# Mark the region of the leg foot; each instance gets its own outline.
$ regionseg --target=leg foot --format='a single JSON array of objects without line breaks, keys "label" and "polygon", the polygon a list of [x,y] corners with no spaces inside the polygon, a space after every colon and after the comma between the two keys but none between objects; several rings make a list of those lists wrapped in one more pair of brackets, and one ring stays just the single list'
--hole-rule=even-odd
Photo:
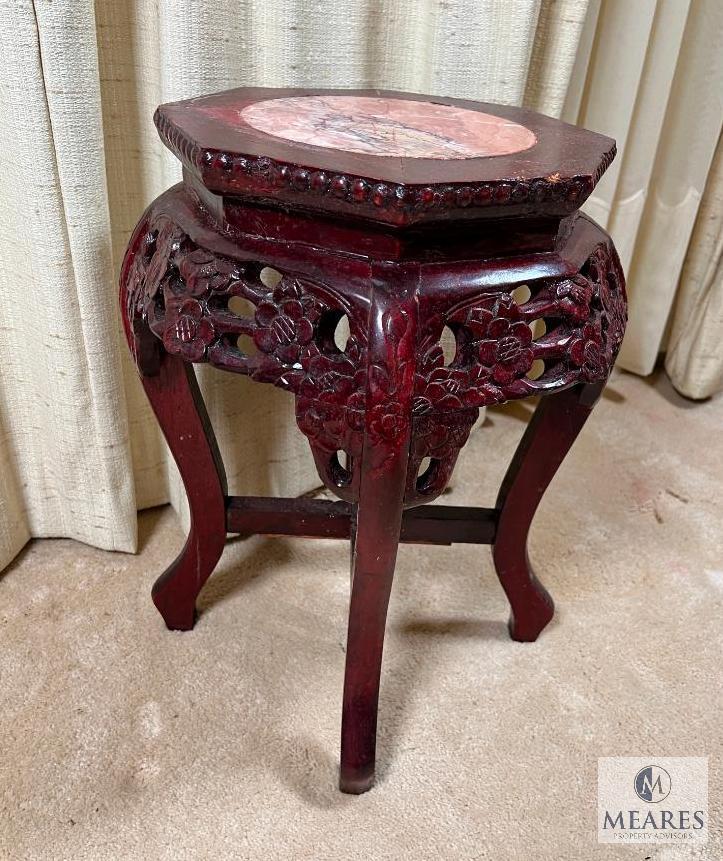
[{"label": "leg foot", "polygon": [[360,795],[368,791],[373,787],[375,780],[374,765],[365,773],[346,773],[343,769],[340,774],[339,787],[340,791],[346,794]]},{"label": "leg foot", "polygon": [[554,602],[530,567],[527,551],[528,532],[534,515],[546,489],[586,421],[602,390],[604,383],[576,386],[557,394],[543,397],[526,430],[502,484],[496,507],[500,514],[493,551],[493,558],[497,573],[511,606],[509,629],[512,639],[522,642],[533,642],[554,616]]},{"label": "leg foot", "polygon": [[[512,608],[508,622],[508,630],[512,639],[518,642],[534,642],[542,631],[552,619],[554,615],[554,603],[552,598],[533,573],[528,562],[526,568],[520,572],[522,578],[527,580],[530,588],[524,596],[517,599],[518,608],[517,615]],[[524,609],[519,608],[524,603]]]}]

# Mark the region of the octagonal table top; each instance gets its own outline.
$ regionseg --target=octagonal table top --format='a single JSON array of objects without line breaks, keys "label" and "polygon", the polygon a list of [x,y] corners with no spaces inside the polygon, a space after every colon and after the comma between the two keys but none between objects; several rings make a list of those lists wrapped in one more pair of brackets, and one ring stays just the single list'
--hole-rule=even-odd
[{"label": "octagonal table top", "polygon": [[160,106],[154,118],[163,141],[210,192],[322,212],[344,214],[399,225],[441,220],[505,215],[564,215],[579,208],[615,155],[615,143],[609,138],[521,108],[415,94],[372,90],[304,90],[241,88]]}]

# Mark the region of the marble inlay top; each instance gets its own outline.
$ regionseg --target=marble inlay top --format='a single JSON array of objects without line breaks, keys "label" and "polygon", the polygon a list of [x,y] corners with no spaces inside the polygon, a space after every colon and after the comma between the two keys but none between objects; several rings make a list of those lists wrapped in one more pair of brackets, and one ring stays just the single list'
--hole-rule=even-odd
[{"label": "marble inlay top", "polygon": [[245,123],[258,130],[279,138],[322,147],[382,156],[437,159],[461,159],[505,155],[526,150],[536,143],[536,135],[526,127],[497,116],[454,106],[414,100],[360,96],[327,95],[289,97],[256,102],[237,112]]}]

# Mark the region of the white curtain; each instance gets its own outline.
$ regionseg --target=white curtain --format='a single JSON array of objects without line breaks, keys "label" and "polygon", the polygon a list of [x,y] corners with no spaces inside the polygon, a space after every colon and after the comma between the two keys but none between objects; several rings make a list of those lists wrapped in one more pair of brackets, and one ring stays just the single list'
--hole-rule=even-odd
[{"label": "white curtain", "polygon": [[[159,142],[151,118],[157,103],[241,85],[383,87],[527,105],[616,136],[623,154],[589,206],[613,232],[630,267],[634,315],[625,355],[626,366],[647,373],[658,351],[720,127],[720,7],[718,0],[625,3],[567,0],[193,0],[0,0],[0,228],[4,240],[0,253],[0,568],[32,537],[67,536],[105,548],[129,551],[136,547],[136,509],[169,501],[182,512],[183,492],[122,343],[116,306],[116,275],[129,234],[147,202],[179,178],[179,166]],[[292,399],[284,393],[203,367],[200,377],[227,466],[231,492],[295,495],[319,484],[304,439],[294,428]],[[690,268],[689,279],[711,282],[704,258]]]},{"label": "white curtain", "polygon": [[721,358],[723,339],[723,143],[720,139],[718,145],[682,274],[666,358],[666,368],[676,388],[685,396],[698,399],[709,397],[723,389],[723,362]]},{"label": "white curtain", "polygon": [[[723,3],[716,0],[611,0],[591,4],[562,118],[608,134],[617,139],[618,155],[584,208],[612,234],[627,275],[630,312],[628,329],[618,364],[638,374],[650,374],[664,345],[667,324],[723,121]],[[723,346],[718,348],[714,362],[723,368]]]}]

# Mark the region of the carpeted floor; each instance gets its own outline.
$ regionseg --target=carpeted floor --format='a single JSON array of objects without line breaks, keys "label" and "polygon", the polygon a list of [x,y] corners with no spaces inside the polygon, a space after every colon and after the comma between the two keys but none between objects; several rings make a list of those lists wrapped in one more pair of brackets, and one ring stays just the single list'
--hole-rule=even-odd
[{"label": "carpeted floor", "polygon": [[[536,644],[514,644],[506,635],[507,607],[486,547],[401,548],[389,622],[380,718],[379,785],[361,798],[338,794],[336,778],[348,582],[348,549],[345,543],[256,538],[230,544],[201,601],[202,614],[194,632],[168,633],[149,599],[150,584],[183,544],[174,514],[168,507],[141,516],[142,548],[138,557],[109,554],[65,540],[34,542],[0,578],[0,857],[10,859],[235,859],[274,860],[556,859],[721,859],[721,701],[723,553],[723,398],[695,406],[678,399],[661,377],[650,382],[618,374],[549,492],[532,529],[531,556],[557,603],[557,617]],[[713,835],[704,849],[596,844],[597,757],[608,755],[708,755]],[[531,408],[520,403],[490,413],[460,459],[448,503],[489,504]]]}]

